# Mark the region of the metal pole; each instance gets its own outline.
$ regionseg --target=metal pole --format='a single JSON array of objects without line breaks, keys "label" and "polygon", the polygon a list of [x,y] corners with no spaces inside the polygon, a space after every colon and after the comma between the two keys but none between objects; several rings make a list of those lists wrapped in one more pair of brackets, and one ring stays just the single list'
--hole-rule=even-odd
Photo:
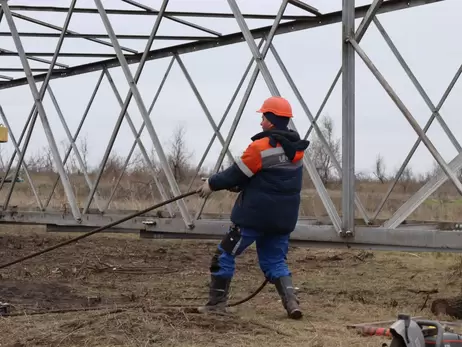
[{"label": "metal pole", "polygon": [[[153,174],[153,178],[156,185],[163,200],[167,200],[171,198],[171,196],[167,196],[167,194],[157,176],[155,169],[151,160],[149,157],[145,148],[136,131],[135,125],[134,125],[128,112],[126,112],[126,119],[132,132],[135,137],[135,140],[139,147],[141,152],[145,159],[146,163],[151,170]],[[106,70],[106,75],[109,82],[119,104],[122,108],[123,104],[122,99],[108,70]],[[174,213],[172,209],[170,204],[168,204],[169,212],[173,215]],[[109,206],[110,201],[108,200],[107,206]]]},{"label": "metal pole", "polygon": [[[36,107],[32,116],[31,123],[27,132],[22,151],[19,155],[18,161],[12,177],[12,182],[8,191],[2,208],[5,210],[8,206],[15,186],[16,180],[19,174],[19,172],[24,161],[26,151],[30,142],[31,136],[34,129],[38,114]],[[14,160],[14,154],[9,164],[8,172]],[[5,183],[3,179],[2,184]]]},{"label": "metal pole", "polygon": [[327,92],[326,96],[325,97],[322,102],[320,107],[314,118],[314,122],[310,124],[310,125],[304,137],[305,141],[309,136],[314,127],[314,123],[316,123],[319,118],[333,91],[334,90],[337,83],[340,78],[341,74],[341,68],[340,68]]},{"label": "metal pole", "polygon": [[[295,20],[282,23],[278,26],[277,34],[279,35],[308,29],[317,28],[341,22],[341,11],[323,14],[317,18],[298,18],[302,20]],[[199,42],[191,42],[174,46],[176,53],[181,55],[185,53],[196,52],[213,48],[235,44],[243,41],[239,32]],[[119,60],[115,58],[112,59],[75,66],[68,69],[57,69],[53,74],[53,78],[59,78],[79,75],[100,70],[104,67],[109,68],[121,66]],[[435,3],[442,0],[415,0],[407,2],[397,1],[386,1],[377,13],[387,13],[426,5],[430,3]],[[162,48],[151,50],[147,59],[150,61],[171,56],[173,49]],[[27,82],[25,78],[18,78],[13,81],[8,81],[0,82],[0,90],[26,84]],[[252,33],[255,39],[259,39],[268,34],[269,27],[252,28]],[[361,18],[371,9],[373,5],[365,5],[356,8],[356,17]],[[142,54],[140,53],[126,56],[128,64],[134,64],[139,62]],[[34,77],[37,82],[44,80],[44,74],[39,74]]]},{"label": "metal pole", "polygon": [[[59,118],[70,143],[70,145],[73,149],[80,167],[81,169],[89,189],[93,189],[93,184],[87,172],[87,168],[86,168],[82,158],[73,138],[66,121],[63,115],[54,93],[50,85],[47,86],[49,95],[56,110]],[[100,198],[99,194],[97,194],[97,200],[95,197],[95,202],[97,207],[100,212],[103,212],[98,201]],[[66,164],[62,163],[63,167]]]},{"label": "metal pole", "polygon": [[[238,84],[237,88],[232,96],[230,101],[217,127],[219,131],[220,129],[226,119],[228,114],[238,95],[249,73],[255,59],[252,57],[241,79]],[[216,132],[214,132],[203,155],[198,164],[188,187],[188,191],[190,190],[204,162],[217,135]],[[258,48],[260,49],[262,45],[265,40],[261,39]]]},{"label": "metal pole", "polygon": [[[44,94],[55,63],[64,38],[64,30],[60,38],[47,75],[48,79],[47,83],[43,83],[40,92],[37,88],[28,62],[25,56],[25,52],[20,39],[17,29],[13,20],[12,14],[9,8],[6,0],[0,0],[7,21],[17,50],[33,96],[36,104],[37,110],[41,119],[43,127],[59,173],[62,178],[63,186],[66,194],[74,217],[77,221],[81,221],[81,215],[71,186],[63,165],[62,164],[59,153],[52,131],[48,122],[47,116],[41,100],[42,100]],[[72,15],[72,11],[77,0],[72,0],[69,11],[65,21],[65,29],[68,26]]]},{"label": "metal pole", "polygon": [[[380,8],[384,0],[374,0],[363,18],[355,33],[356,42],[360,42]],[[328,91],[326,96],[323,101],[315,117],[316,122],[319,117],[336,85],[342,73],[342,66],[340,66],[336,75]],[[307,139],[313,128],[313,124],[311,124],[307,132],[304,137],[304,139]]]},{"label": "metal pole", "polygon": [[[244,19],[235,0],[228,0],[228,3],[234,15],[246,41],[255,59],[269,90],[272,95],[280,95],[275,83],[264,61],[264,56],[260,54],[249,29],[246,24]],[[341,220],[331,199],[326,190],[312,161],[308,156],[304,156],[304,164],[315,186],[336,230],[340,233],[341,231]],[[297,131],[296,127],[292,120],[289,123],[290,128]],[[283,1],[280,10],[284,11],[287,1]],[[268,50],[271,43],[271,41],[267,41],[268,48],[265,49]]]},{"label": "metal pole", "polygon": [[[146,124],[147,129],[152,139],[161,163],[172,191],[173,195],[180,195],[181,193],[171,170],[159,139],[149,118],[147,110],[137,87],[136,83],[148,54],[153,39],[148,43],[134,78],[133,77],[129,68],[125,57],[120,48],[117,38],[102,4],[100,0],[94,0],[99,12],[104,25],[113,45],[124,74],[130,87],[130,91],[129,95],[133,95],[140,112]],[[177,201],[181,213],[185,223],[189,228],[192,227],[192,222],[185,203],[183,199]],[[156,20],[151,37],[154,37],[160,22],[161,15],[159,15]],[[164,0],[160,11],[162,14],[168,1]]]},{"label": "metal pole", "polygon": [[[97,175],[95,189],[91,189],[83,210],[85,214],[90,206],[94,194],[103,174],[105,166],[109,158],[110,153],[112,149],[116,139],[130,102],[132,95],[131,87],[127,94],[126,99],[120,112],[104,155]],[[155,36],[159,27],[165,11],[168,0],[164,0],[161,10],[155,21],[154,25],[147,43],[146,42],[146,47],[137,69],[135,76],[134,81],[128,83],[137,83],[141,74],[143,68],[145,64],[147,53],[152,45]],[[106,13],[103,6],[101,4],[101,9],[100,16],[105,26],[106,26],[106,20],[112,32],[113,31]],[[110,36],[113,48],[120,47],[114,32],[115,45],[111,35]],[[122,51],[119,49],[120,56],[124,57]],[[106,28],[107,32],[110,29]]]},{"label": "metal pole", "polygon": [[[35,61],[47,64],[49,64],[52,62],[50,61],[45,59],[39,58],[30,54],[31,53],[26,53],[26,58],[29,60]],[[18,56],[18,53],[4,48],[0,48],[0,55],[8,56],[8,54],[3,54],[5,53],[9,53]],[[69,68],[69,65],[64,64],[56,62],[56,64],[54,65],[59,66],[65,68]],[[47,55],[52,55],[52,53],[47,53]]]},{"label": "metal pole", "polygon": [[342,227],[344,232],[349,233],[354,233],[355,223],[354,197],[356,176],[355,175],[355,53],[353,48],[348,41],[349,38],[354,38],[355,20],[355,0],[343,0],[342,23],[342,104],[342,200]]},{"label": "metal pole", "polygon": [[[173,54],[177,61],[190,86],[206,116],[214,131],[217,135],[223,147],[224,145],[224,140],[215,122],[197,88],[185,66],[181,58],[177,54]],[[229,149],[226,149],[228,157],[232,162],[234,159]]]},{"label": "metal pole", "polygon": [[[145,127],[145,122],[143,121],[141,126],[132,145],[121,172],[118,178],[105,207],[105,211],[109,207],[112,200],[118,187],[127,167],[131,157],[132,156],[137,144],[137,140],[141,135]],[[173,57],[170,62],[155,95],[148,111],[149,115],[150,115],[164,85],[170,72],[174,62],[175,58]],[[171,216],[174,217],[174,213],[170,203],[169,205],[168,203],[167,208]],[[156,171],[152,174],[156,175]],[[162,189],[164,187],[161,185]]]},{"label": "metal pole", "polygon": [[[21,152],[17,143],[15,137],[4,112],[2,107],[0,105],[0,118],[1,116],[3,122],[9,131],[11,139],[11,140],[16,151],[20,154]],[[44,210],[43,206],[32,180],[26,163],[24,163],[24,168],[25,174],[30,185],[35,198],[40,209],[42,211]],[[5,177],[6,179],[6,174]]]},{"label": "metal pole", "polygon": [[[222,36],[222,34],[213,30],[203,27],[191,22],[181,19],[169,15],[165,15],[165,18],[170,19],[170,20],[184,25],[216,36]],[[122,1],[132,5],[133,6],[144,9],[148,12],[156,12],[156,10],[150,7],[132,0],[122,0]]]},{"label": "metal pole", "polygon": [[418,123],[397,95],[378,70],[366,54],[354,39],[350,41],[358,54],[363,60],[382,86],[392,99],[421,139],[432,155],[452,182],[460,194],[462,194],[462,185],[455,174],[441,156],[433,144],[420,127]]},{"label": "metal pole", "polygon": [[[75,133],[72,139],[75,142],[77,139],[89,112],[89,111],[101,84],[104,74],[103,70],[98,79],[95,87],[82,117]],[[49,196],[44,207],[48,207],[49,204],[60,179],[60,176],[58,176],[55,181],[53,187]],[[63,165],[66,164],[72,150],[72,146],[70,145],[67,150],[63,160]]]},{"label": "metal pole", "polygon": [[[48,28],[52,29],[57,30],[63,33],[67,36],[67,34],[80,35],[78,32],[71,31],[64,27],[62,28],[46,22],[17,13],[12,13],[13,16],[17,18]],[[107,46],[112,47],[112,45],[106,41],[94,38],[88,37],[83,37],[83,39],[97,43]],[[127,47],[121,46],[121,49],[127,52],[135,54],[139,51]]]},{"label": "metal pole", "polygon": [[[257,65],[254,70],[250,79],[246,90],[239,106],[235,117],[231,126],[223,148],[220,153],[216,164],[213,171],[214,173],[218,172],[226,154],[226,150],[229,146],[231,142],[251,93],[260,71],[258,65]],[[264,59],[269,49],[269,45],[274,37],[288,2],[284,0],[277,14],[274,22],[266,39],[266,42],[262,50],[261,59]],[[201,205],[195,215],[195,220],[199,219],[207,202],[208,198],[202,199]],[[252,55],[253,60],[256,60],[256,56]],[[263,42],[263,38],[261,42]]]},{"label": "metal pole", "polygon": [[444,120],[441,116],[433,103],[428,95],[423,88],[402,56],[386,31],[377,18],[374,18],[374,23],[383,37],[389,47],[418,91],[431,111],[434,112],[437,119],[447,136],[458,152],[462,152],[462,147]]},{"label": "metal pole", "polygon": [[[20,145],[28,127],[30,122],[31,122],[35,109],[36,110],[35,106],[35,102],[32,108],[31,112],[30,112],[22,131],[18,142],[18,146]],[[17,153],[16,148],[13,153],[7,166],[6,172],[5,173],[5,177],[7,176],[13,164],[14,160],[15,157],[18,152]],[[4,180],[3,179],[0,183],[0,190],[2,189],[4,184]],[[18,162],[19,167],[20,166],[22,162],[22,160]],[[33,125],[31,125],[31,128],[33,128]]]},{"label": "metal pole", "polygon": [[[331,157],[332,162],[341,179],[343,175],[342,168],[338,160],[334,154],[323,134],[316,122],[312,114],[302,96],[285,65],[273,44],[269,47],[277,63],[281,69],[289,84],[296,97],[300,103],[311,124],[315,129],[318,136],[326,150],[328,155]],[[369,220],[365,209],[361,202],[359,197],[355,191],[354,193],[354,200],[356,205],[366,224],[369,224]]]},{"label": "metal pole", "polygon": [[[386,194],[377,208],[372,219],[376,219],[378,215],[384,206],[386,202],[398,181],[418,147],[422,141],[420,137],[418,137],[411,150],[408,154],[400,168],[396,174],[394,180],[390,185],[388,190]],[[455,85],[460,77],[462,73],[462,64],[457,71],[443,95],[440,101],[423,129],[424,133],[426,133],[432,124],[436,116],[437,112],[441,109],[452,90]]]},{"label": "metal pole", "polygon": [[[382,226],[386,228],[393,229],[397,227],[420,205],[435,191],[443,184],[448,180],[447,175],[442,171],[441,166],[435,176],[431,177],[429,181],[421,188],[396,211]],[[449,163],[449,167],[455,171],[462,169],[462,153],[460,153]]]}]

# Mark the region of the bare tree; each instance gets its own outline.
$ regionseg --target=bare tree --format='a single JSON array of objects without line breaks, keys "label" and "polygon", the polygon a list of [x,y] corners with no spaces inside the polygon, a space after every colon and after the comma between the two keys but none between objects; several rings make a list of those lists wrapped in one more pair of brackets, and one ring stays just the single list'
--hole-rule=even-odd
[{"label": "bare tree", "polygon": [[185,139],[185,130],[183,125],[178,125],[174,131],[172,139],[170,143],[170,150],[168,156],[169,163],[172,169],[174,176],[177,181],[180,181],[185,178],[185,175],[188,168],[188,162],[192,155],[187,149]]},{"label": "bare tree", "polygon": [[46,172],[54,172],[54,165],[55,167],[54,158],[50,147],[44,147],[44,153],[45,151],[44,160],[44,168]]},{"label": "bare tree", "polygon": [[386,180],[387,179],[385,171],[386,171],[385,165],[383,157],[379,154],[378,154],[376,158],[375,164],[374,167],[374,171],[373,173],[376,178],[382,183],[384,183]]},{"label": "bare tree", "polygon": [[85,136],[82,138],[80,138],[78,147],[83,163],[85,171],[89,172],[88,171],[88,157],[89,153],[87,137]]},{"label": "bare tree", "polygon": [[[334,168],[333,161],[322,141],[318,137],[316,132],[314,132],[308,151],[324,184],[328,183],[334,176]],[[321,120],[319,127],[326,141],[337,160],[340,161],[341,157],[340,146],[341,144],[340,139],[334,138],[334,124],[333,119],[329,116],[324,116]]]}]

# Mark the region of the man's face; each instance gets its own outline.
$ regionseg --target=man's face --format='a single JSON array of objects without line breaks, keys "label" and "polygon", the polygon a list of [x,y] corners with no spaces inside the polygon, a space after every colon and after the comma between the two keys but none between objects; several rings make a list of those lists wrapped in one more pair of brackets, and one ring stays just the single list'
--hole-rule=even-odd
[{"label": "man's face", "polygon": [[272,128],[273,128],[273,124],[268,121],[265,116],[262,115],[262,120],[260,124],[262,128],[263,131],[266,131]]}]

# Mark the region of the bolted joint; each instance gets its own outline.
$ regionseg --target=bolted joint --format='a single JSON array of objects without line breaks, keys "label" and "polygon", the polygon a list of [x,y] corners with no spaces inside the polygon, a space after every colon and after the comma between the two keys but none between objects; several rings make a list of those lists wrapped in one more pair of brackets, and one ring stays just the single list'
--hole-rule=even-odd
[{"label": "bolted joint", "polygon": [[338,235],[343,238],[349,238],[354,237],[354,231],[348,230],[343,230],[343,229],[338,232]]}]

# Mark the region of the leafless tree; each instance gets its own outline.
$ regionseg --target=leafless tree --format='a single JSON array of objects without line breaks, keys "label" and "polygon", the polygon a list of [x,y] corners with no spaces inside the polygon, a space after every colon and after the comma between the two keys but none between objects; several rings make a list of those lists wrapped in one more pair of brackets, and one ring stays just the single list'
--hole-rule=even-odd
[{"label": "leafless tree", "polygon": [[82,138],[80,138],[78,147],[83,163],[85,171],[89,172],[88,171],[89,169],[88,166],[88,157],[89,153],[87,137],[85,136]]},{"label": "leafless tree", "polygon": [[[322,141],[318,137],[316,132],[314,131],[308,151],[324,184],[325,184],[332,180],[335,172],[334,169],[333,161]],[[333,120],[330,116],[326,116],[321,119],[320,124],[318,124],[321,131],[334,156],[339,162],[341,159],[340,145],[341,145],[340,139],[335,138],[334,133],[334,124]]]},{"label": "leafless tree", "polygon": [[180,181],[185,178],[186,171],[188,170],[188,164],[192,154],[187,150],[187,146],[185,140],[185,129],[183,125],[178,125],[174,131],[172,138],[170,142],[170,150],[168,154],[168,160],[173,172],[174,176],[177,181]]},{"label": "leafless tree", "polygon": [[54,162],[54,158],[50,147],[45,147],[44,150],[44,168],[46,172],[53,172],[54,170],[55,163]]},{"label": "leafless tree", "polygon": [[384,183],[386,180],[387,179],[385,171],[386,171],[385,165],[383,157],[379,154],[378,154],[376,158],[375,164],[374,167],[374,171],[373,173],[376,178],[382,183]]}]

